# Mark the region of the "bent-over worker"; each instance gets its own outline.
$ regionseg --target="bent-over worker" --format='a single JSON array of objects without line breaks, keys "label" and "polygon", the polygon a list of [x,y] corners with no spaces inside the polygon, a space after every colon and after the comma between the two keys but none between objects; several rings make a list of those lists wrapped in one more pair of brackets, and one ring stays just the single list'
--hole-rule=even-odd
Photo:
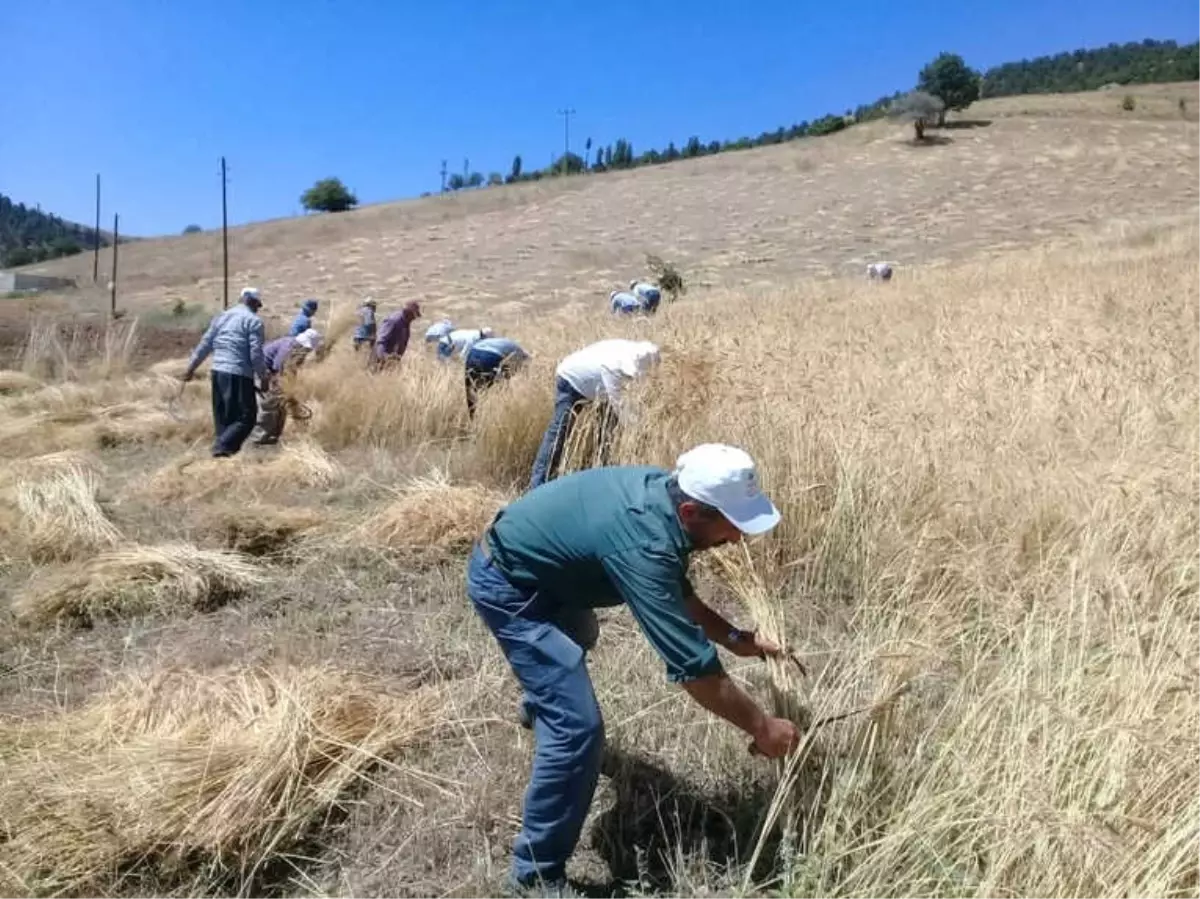
[{"label": "bent-over worker", "polygon": [[454,329],[453,322],[449,319],[442,319],[428,326],[424,336],[425,343],[436,346],[443,337],[451,333]]},{"label": "bent-over worker", "polygon": [[420,306],[415,300],[404,305],[403,309],[386,317],[381,324],[375,345],[373,362],[376,369],[381,368],[392,362],[398,362],[405,352],[409,341],[412,321],[420,317]]},{"label": "bent-over worker", "polygon": [[271,445],[277,443],[285,427],[288,416],[288,389],[290,382],[309,354],[317,350],[321,343],[322,337],[318,331],[310,329],[295,337],[282,337],[268,343],[264,350],[267,367],[267,381],[262,386],[262,398],[257,424],[258,433],[252,442],[258,445]]},{"label": "bent-over worker", "polygon": [[486,337],[475,342],[465,354],[465,380],[466,398],[469,417],[474,417],[478,392],[512,376],[530,357],[515,341],[501,337]]},{"label": "bent-over worker", "polygon": [[265,381],[266,367],[264,352],[264,325],[257,313],[262,304],[256,288],[244,288],[241,293],[239,304],[215,316],[192,354],[182,379],[189,382],[199,366],[211,353],[212,357],[211,374],[212,404],[215,436],[212,452],[213,457],[227,457],[237,453],[254,428],[257,414],[255,377]]},{"label": "bent-over worker", "polygon": [[582,405],[593,402],[603,403],[601,449],[602,455],[609,443],[617,421],[624,413],[621,407],[621,394],[624,383],[647,373],[660,359],[659,348],[651,342],[620,339],[609,339],[592,344],[565,357],[556,369],[555,404],[551,420],[545,432],[532,470],[529,488],[535,488],[551,478],[560,461],[563,450]]},{"label": "bent-over worker", "polygon": [[781,647],[753,633],[740,630],[699,599],[687,576],[690,554],[771,530],[781,516],[759,487],[750,455],[735,447],[707,443],[681,455],[673,472],[650,466],[615,466],[572,473],[531,491],[499,511],[474,548],[467,567],[467,592],[477,613],[491,631],[524,691],[522,718],[531,722],[536,744],[531,779],[524,798],[521,829],[514,843],[511,876],[516,890],[553,895],[565,891],[565,865],[575,848],[597,783],[604,737],[602,716],[587,669],[586,655],[600,633],[593,609],[624,604],[666,668],[667,679],[680,685],[697,703],[751,735],[754,749],[767,757],[780,757],[795,749],[800,737],[791,721],[770,716],[725,673],[714,643],[741,657],[777,656]]},{"label": "bent-over worker", "polygon": [[493,330],[489,327],[475,329],[455,329],[440,338],[437,345],[437,352],[439,359],[448,360],[457,355],[464,359],[467,353],[475,342],[492,336]]},{"label": "bent-over worker", "polygon": [[319,307],[318,300],[310,298],[305,301],[302,306],[300,311],[293,320],[289,329],[288,336],[294,337],[312,328],[312,321]]},{"label": "bent-over worker", "polygon": [[377,302],[372,298],[368,297],[363,301],[358,310],[359,323],[353,335],[353,347],[356,353],[363,343],[369,347],[375,342],[377,330],[376,319]]}]

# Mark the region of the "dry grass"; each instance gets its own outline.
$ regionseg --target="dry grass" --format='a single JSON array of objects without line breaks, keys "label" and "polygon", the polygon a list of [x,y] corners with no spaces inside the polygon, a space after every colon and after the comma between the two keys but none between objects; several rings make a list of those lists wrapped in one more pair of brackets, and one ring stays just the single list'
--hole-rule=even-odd
[{"label": "dry grass", "polygon": [[34,625],[49,625],[60,621],[93,622],[98,620],[151,615],[173,615],[190,609],[209,610],[264,582],[264,575],[250,559],[239,553],[222,550],[209,550],[179,543],[154,546],[129,546],[103,552],[88,561],[37,575],[14,599],[12,608],[19,621]]},{"label": "dry grass", "polygon": [[235,457],[220,459],[188,454],[170,463],[154,474],[140,491],[147,496],[161,502],[195,502],[236,492],[244,499],[251,498],[245,491],[268,493],[275,491],[291,493],[304,488],[328,488],[339,482],[344,476],[340,465],[316,443],[304,440],[284,442],[277,451],[256,452],[250,447]]},{"label": "dry grass", "polygon": [[69,560],[111,547],[120,541],[121,535],[98,502],[103,468],[97,458],[78,452],[62,452],[25,460],[18,466],[10,466],[5,472],[5,479],[14,483],[8,493],[15,493],[15,503],[20,513],[19,539],[27,555],[37,563]]},{"label": "dry grass", "polygon": [[478,485],[453,485],[442,473],[436,472],[430,476],[414,480],[401,488],[396,499],[380,511],[368,518],[346,537],[349,543],[376,546],[410,554],[421,559],[440,559],[467,551],[508,498],[504,493]]},{"label": "dry grass", "polygon": [[0,842],[0,889],[6,894],[106,894],[139,889],[195,895],[232,888],[239,895],[258,892],[303,852],[303,838],[344,799],[347,790],[384,761],[430,737],[441,724],[439,696],[430,690],[402,691],[332,668],[264,670],[235,668],[201,676],[192,671],[167,669],[149,677],[131,676],[81,709],[0,729],[0,815],[6,838]]},{"label": "dry grass", "polygon": [[297,540],[330,523],[327,516],[308,508],[278,506],[260,502],[207,505],[200,511],[199,530],[228,549],[254,556],[267,556],[282,553]]},{"label": "dry grass", "polygon": [[[991,127],[954,130],[951,145],[897,154],[897,130],[873,125],[824,140],[627,173],[267,225],[238,231],[233,251],[263,288],[298,293],[336,267],[346,286],[321,299],[335,315],[370,290],[388,307],[421,287],[427,316],[482,317],[538,354],[530,370],[484,396],[477,421],[466,421],[460,366],[438,366],[417,342],[397,371],[370,377],[344,342],[303,370],[296,389],[315,411],[304,442],[216,463],[188,458],[144,479],[145,514],[120,519],[131,541],[189,510],[215,542],[239,505],[259,533],[274,534],[265,500],[333,511],[294,559],[267,572],[288,604],[168,622],[149,640],[136,623],[77,634],[0,633],[0,712],[91,686],[86,667],[195,658],[344,658],[374,669],[452,679],[455,714],[490,723],[428,747],[438,780],[419,807],[373,786],[345,826],[326,821],[315,846],[332,873],[299,889],[330,894],[490,894],[518,816],[529,745],[514,724],[494,722],[518,696],[497,649],[462,598],[461,569],[420,563],[458,556],[513,486],[523,486],[550,410],[555,360],[600,337],[645,336],[664,347],[662,370],[630,393],[634,423],[618,432],[612,461],[671,465],[682,450],[714,439],[748,448],[785,519],[771,535],[719,556],[694,559],[698,581],[739,625],[752,620],[799,652],[810,674],[739,660],[728,668],[763,700],[806,727],[804,751],[786,768],[748,756],[745,736],[682,699],[623,610],[604,611],[602,639],[589,661],[613,750],[659,769],[654,779],[605,778],[572,871],[621,878],[628,893],[811,895],[1196,895],[1200,696],[1196,495],[1200,495],[1195,122],[1125,119],[1098,106],[1060,118],[1061,99],[1031,99],[1036,116],[999,100]],[[95,420],[94,410],[133,401],[118,379],[46,387],[0,398],[0,447],[15,458]],[[602,313],[603,295],[652,251],[677,261],[693,289],[650,321],[615,321]],[[148,295],[192,273],[168,241],[130,247]],[[162,465],[153,445],[105,447],[135,478]],[[49,765],[72,750],[32,732],[10,758]],[[881,256],[903,263],[888,286],[862,282],[860,259]],[[355,518],[369,484],[401,485],[393,505]],[[572,444],[568,468],[595,464],[586,419]],[[651,229],[670,246],[644,247],[646,203],[675,230]],[[92,783],[84,773],[45,781],[79,796]],[[400,553],[349,552],[340,532]],[[45,880],[88,888],[62,850],[62,881]],[[201,418],[206,385],[195,384],[184,397]],[[105,892],[151,892],[153,887],[103,882]],[[845,266],[855,281],[807,279]],[[453,476],[404,487],[432,467]],[[76,597],[93,581],[74,566]],[[130,831],[168,817],[142,812]],[[854,708],[864,712],[815,728],[817,722]]]},{"label": "dry grass", "polygon": [[41,381],[25,372],[12,370],[0,370],[0,394],[11,394],[22,393],[38,389],[43,385]]}]

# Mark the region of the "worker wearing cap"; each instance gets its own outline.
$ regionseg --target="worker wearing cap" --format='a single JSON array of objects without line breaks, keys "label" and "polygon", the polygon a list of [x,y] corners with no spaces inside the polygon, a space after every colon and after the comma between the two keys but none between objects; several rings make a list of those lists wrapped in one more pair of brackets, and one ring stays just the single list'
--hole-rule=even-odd
[{"label": "worker wearing cap", "polygon": [[466,353],[464,362],[466,398],[469,417],[474,418],[478,392],[512,376],[530,357],[516,342],[507,338],[490,336],[474,342]]},{"label": "worker wearing cap", "polygon": [[454,323],[449,319],[442,319],[429,326],[425,332],[424,340],[427,345],[432,345],[436,347],[440,340],[454,330]]},{"label": "worker wearing cap", "polygon": [[420,317],[420,308],[417,302],[413,301],[406,304],[403,309],[385,318],[380,327],[374,349],[374,363],[376,368],[381,368],[392,362],[397,362],[403,355],[409,342],[412,321]]},{"label": "worker wearing cap", "polygon": [[489,327],[475,329],[454,329],[439,339],[437,346],[437,358],[447,361],[456,356],[464,358],[471,347],[475,342],[492,336],[493,330]]},{"label": "worker wearing cap", "polygon": [[630,291],[641,303],[644,311],[649,314],[655,314],[661,301],[661,291],[656,285],[634,279],[630,284]]},{"label": "worker wearing cap", "polygon": [[375,342],[377,330],[376,321],[376,314],[377,302],[372,298],[368,297],[361,304],[358,311],[359,322],[352,339],[355,352],[359,351],[360,345],[365,344],[369,347]]},{"label": "worker wearing cap", "polygon": [[639,314],[643,312],[643,303],[635,294],[625,291],[613,291],[609,296],[611,312],[615,315],[630,316]]},{"label": "worker wearing cap", "polygon": [[586,653],[599,637],[594,608],[624,604],[664,665],[668,679],[678,684],[699,704],[750,734],[754,749],[768,757],[783,757],[799,743],[794,724],[767,714],[724,672],[716,644],[741,657],[780,655],[780,647],[758,635],[737,629],[698,597],[687,575],[690,554],[766,532],[777,524],[781,516],[760,489],[752,457],[737,447],[706,443],[680,455],[674,471],[645,466],[612,466],[570,474],[530,491],[500,511],[474,548],[467,569],[467,591],[476,611],[493,634],[524,691],[522,717],[532,725],[536,742],[531,780],[525,795],[521,830],[514,843],[512,877],[518,889],[562,890],[566,863],[576,845],[596,784],[604,738],[603,720],[586,666]]},{"label": "worker wearing cap", "polygon": [[321,345],[322,335],[312,328],[295,337],[282,337],[268,343],[264,350],[267,367],[267,379],[261,390],[262,398],[257,424],[257,433],[252,442],[258,445],[269,445],[277,443],[285,427],[288,415],[288,398],[290,382],[309,355]]},{"label": "worker wearing cap", "polygon": [[313,323],[313,319],[319,307],[318,300],[310,298],[303,303],[301,310],[293,320],[289,329],[288,336],[294,337],[312,328]]},{"label": "worker wearing cap", "polygon": [[644,375],[660,360],[659,348],[651,342],[620,339],[609,339],[592,344],[564,358],[557,367],[554,411],[539,448],[532,471],[529,488],[535,488],[553,476],[572,428],[583,404],[598,402],[603,404],[602,451],[609,441],[617,420],[624,414],[621,403],[621,396],[625,383]]},{"label": "worker wearing cap", "polygon": [[212,450],[213,457],[226,457],[236,454],[255,427],[257,412],[255,377],[265,382],[267,374],[264,352],[264,325],[257,313],[262,304],[256,288],[245,288],[241,293],[239,304],[214,317],[192,354],[182,379],[190,382],[198,366],[211,354],[212,358],[211,373],[212,399],[215,438]]}]

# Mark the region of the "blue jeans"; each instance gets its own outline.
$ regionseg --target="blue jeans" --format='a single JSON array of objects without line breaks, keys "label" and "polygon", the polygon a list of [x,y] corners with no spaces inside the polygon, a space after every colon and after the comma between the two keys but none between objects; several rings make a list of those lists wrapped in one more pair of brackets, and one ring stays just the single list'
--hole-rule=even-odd
[{"label": "blue jeans", "polygon": [[212,452],[213,456],[227,456],[236,454],[253,431],[257,420],[257,397],[253,378],[224,372],[212,371],[211,376],[212,403],[215,437]]},{"label": "blue jeans", "polygon": [[548,480],[557,466],[577,415],[577,405],[587,400],[564,379],[560,377],[556,379],[555,403],[552,418],[544,434],[535,461],[528,489],[533,489]]},{"label": "blue jeans", "polygon": [[595,641],[597,627],[592,610],[565,610],[535,590],[523,590],[512,585],[476,545],[467,566],[467,591],[477,613],[492,632],[524,691],[526,708],[532,713],[535,749],[531,778],[524,799],[521,831],[514,842],[512,874],[519,883],[562,880],[566,864],[576,846],[597,784],[604,738],[603,721],[586,666],[585,653]]}]

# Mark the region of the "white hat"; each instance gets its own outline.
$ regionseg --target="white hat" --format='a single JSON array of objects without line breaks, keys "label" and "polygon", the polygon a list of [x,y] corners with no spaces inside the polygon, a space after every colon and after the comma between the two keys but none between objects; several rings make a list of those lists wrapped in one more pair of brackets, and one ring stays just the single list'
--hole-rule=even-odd
[{"label": "white hat", "polygon": [[638,341],[634,345],[621,361],[620,369],[622,373],[629,377],[637,377],[646,373],[652,365],[660,361],[660,351],[657,345],[648,341]]},{"label": "white hat", "polygon": [[678,457],[674,473],[680,490],[688,497],[716,508],[745,534],[754,535],[765,533],[777,525],[781,517],[779,512],[759,487],[755,465],[749,454],[738,448],[721,444],[702,444]]},{"label": "white hat", "polygon": [[260,300],[260,297],[258,289],[253,287],[246,287],[241,291],[240,298],[242,300],[251,299]]},{"label": "white hat", "polygon": [[479,330],[483,338],[487,338],[492,336],[494,332],[491,327],[484,327]]},{"label": "white hat", "polygon": [[295,338],[297,344],[309,350],[315,350],[320,344],[322,340],[321,334],[317,330],[309,328]]}]

